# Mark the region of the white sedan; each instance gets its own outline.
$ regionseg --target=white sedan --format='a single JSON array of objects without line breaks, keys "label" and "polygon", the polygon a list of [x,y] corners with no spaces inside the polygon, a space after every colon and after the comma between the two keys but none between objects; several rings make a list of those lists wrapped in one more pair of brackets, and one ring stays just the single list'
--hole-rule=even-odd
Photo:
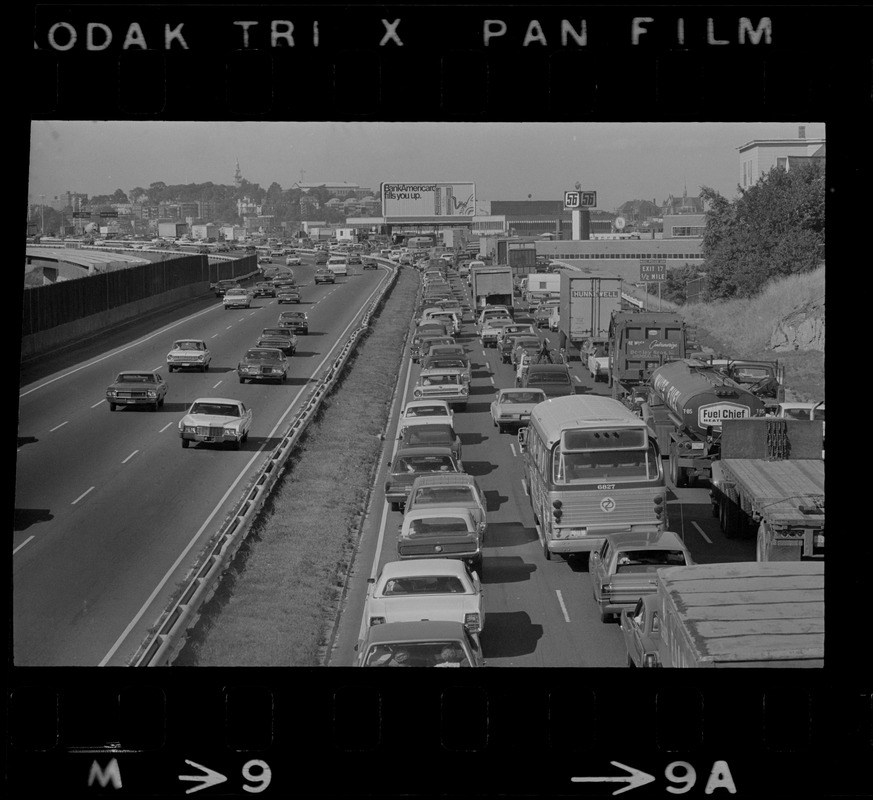
[{"label": "white sedan", "polygon": [[470,634],[479,635],[484,627],[484,613],[481,584],[477,574],[468,572],[463,562],[457,559],[431,558],[386,563],[378,577],[369,581],[359,639],[364,640],[368,628],[375,625],[396,622],[416,622],[422,620],[453,621],[462,623]]},{"label": "white sedan", "polygon": [[204,372],[208,370],[211,359],[211,354],[205,341],[200,339],[181,339],[175,341],[166,359],[169,372],[187,367],[192,367]]},{"label": "white sedan", "polygon": [[235,449],[239,450],[242,443],[247,440],[252,421],[252,412],[243,402],[232,399],[207,397],[196,399],[178,425],[183,448],[187,448],[191,442],[221,443],[230,442]]},{"label": "white sedan", "polygon": [[502,434],[509,425],[519,426],[528,424],[533,407],[537,404],[546,401],[547,397],[542,389],[522,388],[506,388],[498,390],[495,400],[489,405],[493,424]]}]

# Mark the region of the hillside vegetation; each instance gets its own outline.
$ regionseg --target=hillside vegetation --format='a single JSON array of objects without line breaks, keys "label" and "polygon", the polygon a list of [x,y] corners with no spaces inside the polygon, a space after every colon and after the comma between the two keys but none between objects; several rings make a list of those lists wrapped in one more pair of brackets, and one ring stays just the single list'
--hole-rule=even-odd
[{"label": "hillside vegetation", "polygon": [[825,268],[821,267],[810,272],[792,275],[771,281],[760,293],[751,298],[720,301],[682,306],[680,310],[687,322],[697,328],[699,343],[727,356],[735,357],[769,359],[778,358],[786,363],[786,399],[801,400],[819,400],[824,398],[824,353],[819,351],[775,352],[769,349],[770,338],[778,321],[794,310],[825,296]]}]

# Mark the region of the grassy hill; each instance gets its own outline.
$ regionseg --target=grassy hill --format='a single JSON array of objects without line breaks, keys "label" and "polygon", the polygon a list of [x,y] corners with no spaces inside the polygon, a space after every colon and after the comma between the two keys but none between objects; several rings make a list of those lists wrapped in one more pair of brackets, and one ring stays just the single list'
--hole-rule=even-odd
[{"label": "grassy hill", "polygon": [[687,322],[697,327],[699,343],[727,356],[766,359],[778,358],[786,363],[786,400],[820,400],[824,398],[824,353],[819,351],[774,352],[768,348],[775,323],[795,309],[825,296],[825,267],[812,272],[793,276],[771,283],[757,298],[739,299],[716,303],[685,306],[681,310]]}]

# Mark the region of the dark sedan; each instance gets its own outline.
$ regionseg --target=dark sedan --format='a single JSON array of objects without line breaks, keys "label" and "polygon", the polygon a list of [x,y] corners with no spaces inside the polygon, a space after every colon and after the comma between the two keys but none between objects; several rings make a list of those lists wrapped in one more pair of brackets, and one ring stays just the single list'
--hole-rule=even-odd
[{"label": "dark sedan", "polygon": [[285,381],[288,369],[288,362],[282,350],[278,348],[250,348],[239,363],[237,370],[240,384],[248,380],[273,380],[281,383]]}]

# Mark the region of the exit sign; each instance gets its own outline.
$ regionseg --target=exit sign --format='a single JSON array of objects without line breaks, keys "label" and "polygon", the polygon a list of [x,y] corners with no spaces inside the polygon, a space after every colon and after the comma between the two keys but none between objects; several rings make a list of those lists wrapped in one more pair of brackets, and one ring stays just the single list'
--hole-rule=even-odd
[{"label": "exit sign", "polygon": [[666,281],[666,260],[640,260],[640,281],[657,282]]}]

